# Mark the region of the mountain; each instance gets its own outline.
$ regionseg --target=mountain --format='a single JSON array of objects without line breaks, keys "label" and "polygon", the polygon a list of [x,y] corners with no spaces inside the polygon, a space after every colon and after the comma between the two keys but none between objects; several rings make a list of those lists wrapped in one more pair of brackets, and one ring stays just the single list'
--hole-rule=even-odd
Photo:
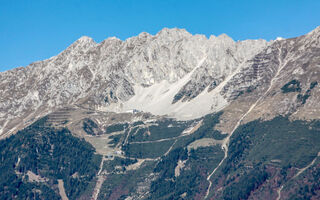
[{"label": "mountain", "polygon": [[[57,56],[22,67],[0,73],[0,133],[1,171],[9,171],[8,175],[0,177],[1,190],[0,196],[7,198],[22,198],[117,199],[281,199],[303,198],[316,199],[320,196],[319,184],[320,126],[320,92],[318,82],[320,78],[320,26],[306,35],[288,39],[279,38],[273,41],[257,40],[234,41],[225,34],[208,38],[202,35],[193,35],[182,29],[164,29],[155,35],[143,33],[123,41],[113,37],[97,43],[84,35]],[[74,160],[72,156],[79,157],[79,161]],[[64,144],[73,148],[65,149]],[[29,164],[36,157],[36,162]]]},{"label": "mountain", "polygon": [[[182,119],[199,117],[222,108],[227,103],[223,97],[212,97],[215,92],[210,92],[221,82],[237,70],[241,64],[245,62],[267,45],[265,40],[251,40],[236,42],[225,35],[208,39],[204,36],[200,35],[193,36],[183,29],[164,29],[154,36],[144,33],[124,41],[114,38],[109,38],[98,44],[88,37],[82,37],[58,55],[44,61],[36,62],[24,68],[17,68],[0,74],[1,92],[1,124],[2,135],[16,127],[23,127],[23,123],[31,122],[36,118],[50,112],[67,104],[75,104],[100,110],[122,112],[133,109],[149,112],[158,115],[168,115]],[[204,106],[203,100],[206,106],[200,111],[195,112],[191,116],[184,112],[188,109],[197,109],[199,105]],[[201,94],[208,93],[205,98],[193,99]],[[206,100],[210,94],[214,102],[210,102]]]}]

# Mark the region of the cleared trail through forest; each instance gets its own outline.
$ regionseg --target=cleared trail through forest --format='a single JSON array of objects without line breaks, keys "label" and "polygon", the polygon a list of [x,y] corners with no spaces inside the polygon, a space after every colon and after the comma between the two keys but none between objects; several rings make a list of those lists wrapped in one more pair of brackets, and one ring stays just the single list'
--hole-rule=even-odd
[{"label": "cleared trail through forest", "polygon": [[[318,157],[320,157],[320,152],[318,152],[317,156],[305,167],[298,170],[297,174],[294,175],[290,180],[295,178],[299,176],[301,174],[306,170],[312,166],[313,166]],[[285,184],[281,185],[277,191],[278,196],[277,199],[278,200],[282,199],[281,198],[281,192]]]},{"label": "cleared trail through forest", "polygon": [[58,179],[58,187],[60,196],[62,200],[68,200],[68,198],[65,191],[64,184],[64,183],[62,179]]},{"label": "cleared trail through forest", "polygon": [[97,175],[98,179],[96,185],[94,189],[93,194],[91,199],[93,200],[97,200],[98,196],[100,192],[101,187],[103,183],[106,179],[106,175],[104,174],[102,170],[103,170],[103,165],[105,160],[106,160],[105,156],[103,156],[101,161],[99,170]]}]

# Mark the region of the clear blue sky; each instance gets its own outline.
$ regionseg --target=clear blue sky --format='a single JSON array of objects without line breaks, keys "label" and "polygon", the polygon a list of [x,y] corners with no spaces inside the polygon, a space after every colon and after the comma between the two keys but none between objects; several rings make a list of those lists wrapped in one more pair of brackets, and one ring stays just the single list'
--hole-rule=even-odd
[{"label": "clear blue sky", "polygon": [[224,32],[235,40],[263,38],[269,40],[281,36],[286,38],[298,36],[306,33],[320,25],[320,0],[219,0],[130,0],[0,0],[0,71],[20,66],[26,66],[34,61],[46,59],[59,53],[81,36],[86,35],[92,37],[95,41],[99,42],[110,36],[114,36],[123,39],[136,35],[143,31],[155,34],[164,27],[173,27],[184,28],[193,34],[218,35]]}]

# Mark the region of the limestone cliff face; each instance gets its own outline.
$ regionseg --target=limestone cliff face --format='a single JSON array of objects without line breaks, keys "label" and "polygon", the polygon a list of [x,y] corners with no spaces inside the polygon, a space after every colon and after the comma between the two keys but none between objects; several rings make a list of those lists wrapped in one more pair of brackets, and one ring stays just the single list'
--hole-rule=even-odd
[{"label": "limestone cliff face", "polygon": [[[318,84],[320,83],[320,44],[319,46],[320,36],[319,27],[305,36],[289,39],[275,41],[249,61],[247,66],[243,68],[227,83],[222,91],[224,95],[231,100],[240,98],[233,103],[238,103],[247,99],[260,100],[248,117],[247,121],[260,118],[265,119],[270,119],[278,115],[289,115],[294,118],[299,119],[319,119],[320,115],[319,98],[320,92]],[[291,87],[297,87],[297,90],[285,90]]]},{"label": "limestone cliff face", "polygon": [[[22,67],[0,73],[0,135],[9,134],[31,122],[37,118],[66,105],[78,105],[98,110],[122,112],[132,109],[136,109],[158,115],[167,115],[181,119],[189,119],[199,117],[205,114],[221,110],[238,101],[247,101],[248,105],[252,100],[262,95],[261,103],[256,108],[259,117],[266,113],[270,115],[292,113],[297,117],[307,115],[311,118],[320,117],[313,111],[320,110],[318,86],[307,92],[308,88],[312,82],[319,80],[320,33],[318,28],[306,35],[297,38],[267,42],[263,40],[248,40],[236,42],[226,35],[212,36],[209,39],[202,35],[193,35],[182,29],[165,29],[154,35],[144,33],[123,41],[116,38],[109,38],[100,43],[95,43],[90,37],[82,37],[58,55],[43,61],[33,63],[26,67]],[[294,79],[300,80],[301,86],[301,96],[308,94],[308,98],[303,104],[297,100],[298,93],[282,93],[280,88],[285,84]],[[260,112],[259,109],[268,109]]]}]

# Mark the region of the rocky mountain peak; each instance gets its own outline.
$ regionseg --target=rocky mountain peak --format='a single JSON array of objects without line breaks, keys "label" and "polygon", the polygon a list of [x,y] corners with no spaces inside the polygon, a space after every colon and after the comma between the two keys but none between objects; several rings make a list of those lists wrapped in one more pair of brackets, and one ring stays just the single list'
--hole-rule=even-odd
[{"label": "rocky mountain peak", "polygon": [[77,47],[75,48],[82,49],[86,49],[93,46],[97,44],[91,37],[86,36],[82,36],[71,45],[70,46],[74,48]]},{"label": "rocky mountain peak", "polygon": [[225,41],[231,43],[235,42],[234,41],[233,39],[226,34],[222,33],[224,34],[222,34],[215,38],[218,40],[223,41]]},{"label": "rocky mountain peak", "polygon": [[93,39],[91,37],[85,36],[80,37],[77,41],[76,39],[76,42],[81,43],[95,43]]},{"label": "rocky mountain peak", "polygon": [[75,55],[77,56],[81,55],[85,52],[91,48],[96,46],[97,44],[93,39],[87,36],[83,36],[77,40],[68,47],[67,48],[67,49],[61,52],[58,56],[65,58]]},{"label": "rocky mountain peak", "polygon": [[142,32],[136,37],[139,38],[151,38],[152,36],[152,35],[146,32]]},{"label": "rocky mountain peak", "polygon": [[318,27],[307,34],[305,39],[307,40],[305,41],[315,48],[318,48],[320,44],[320,26],[318,26]]},{"label": "rocky mountain peak", "polygon": [[113,48],[117,46],[120,46],[123,42],[123,41],[116,37],[110,37],[104,40],[100,43],[97,46],[98,49],[104,49],[105,52],[111,51],[113,50],[106,50],[109,48]]},{"label": "rocky mountain peak", "polygon": [[192,34],[191,34],[184,29],[174,28],[164,28],[156,34],[155,37],[160,38],[166,40],[172,41],[173,40],[187,38],[192,36]]},{"label": "rocky mountain peak", "polygon": [[307,35],[320,34],[320,26],[317,26],[317,27],[308,33]]}]

